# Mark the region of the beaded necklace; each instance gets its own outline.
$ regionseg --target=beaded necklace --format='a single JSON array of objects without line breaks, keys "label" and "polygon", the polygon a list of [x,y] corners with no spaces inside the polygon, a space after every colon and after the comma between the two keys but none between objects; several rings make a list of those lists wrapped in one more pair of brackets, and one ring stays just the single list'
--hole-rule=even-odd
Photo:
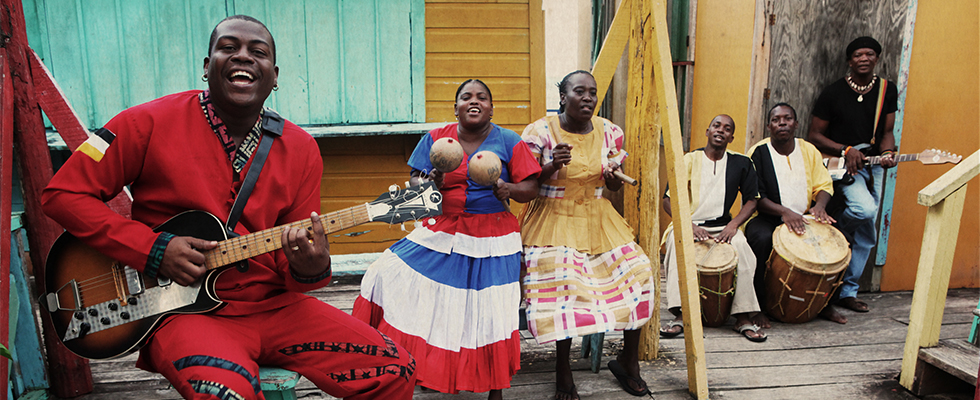
[{"label": "beaded necklace", "polygon": [[858,103],[863,101],[863,95],[875,84],[877,79],[877,75],[875,74],[867,85],[859,86],[852,81],[851,75],[846,75],[845,77],[846,81],[851,88],[860,94],[857,99]]}]

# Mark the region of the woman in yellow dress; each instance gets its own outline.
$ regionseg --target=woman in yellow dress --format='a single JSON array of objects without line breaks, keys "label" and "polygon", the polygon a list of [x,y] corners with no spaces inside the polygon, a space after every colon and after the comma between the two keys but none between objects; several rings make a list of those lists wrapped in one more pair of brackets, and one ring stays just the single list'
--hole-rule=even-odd
[{"label": "woman in yellow dress", "polygon": [[639,372],[638,354],[639,330],[657,308],[653,301],[655,288],[650,260],[634,241],[633,231],[602,194],[603,187],[616,191],[624,183],[613,175],[627,155],[623,148],[623,131],[608,120],[593,115],[596,102],[596,81],[587,71],[576,71],[567,75],[559,84],[561,107],[558,115],[542,118],[525,128],[522,137],[542,166],[539,194],[523,212],[521,226],[526,272],[524,280],[529,329],[539,343],[557,342],[556,400],[579,399],[568,361],[572,337],[618,330],[624,330],[624,348],[608,366],[626,391],[637,396],[646,395],[649,391]]}]

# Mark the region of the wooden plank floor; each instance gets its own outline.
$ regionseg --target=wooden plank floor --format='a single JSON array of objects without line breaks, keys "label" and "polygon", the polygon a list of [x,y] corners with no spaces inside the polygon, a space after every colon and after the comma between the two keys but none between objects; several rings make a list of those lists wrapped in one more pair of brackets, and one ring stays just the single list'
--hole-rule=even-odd
[{"label": "wooden plank floor", "polygon": [[[842,310],[849,320],[845,326],[821,319],[804,324],[791,325],[775,322],[765,343],[752,343],[733,332],[730,325],[718,328],[705,328],[705,344],[710,395],[711,399],[800,399],[823,398],[854,399],[916,399],[897,383],[911,303],[911,292],[863,293],[859,297],[869,303],[872,311],[864,315]],[[95,392],[76,398],[81,400],[180,399],[162,377],[135,369],[135,354],[118,360],[92,362]],[[537,345],[525,330],[522,348],[522,369],[513,379],[511,388],[504,391],[505,399],[550,399],[554,392],[554,345]],[[643,375],[657,399],[689,399],[683,338],[661,339],[661,351],[658,360],[641,363]],[[607,334],[604,345],[603,366],[598,374],[592,373],[586,360],[576,359],[572,363],[578,390],[583,399],[625,399],[634,398],[623,391],[605,365],[621,347],[622,334]],[[941,333],[942,338],[967,338],[980,289],[955,289],[949,291]],[[349,313],[358,291],[357,284],[337,284],[311,294]],[[479,393],[448,395],[416,388],[415,399],[484,399],[486,395]],[[332,399],[303,378],[297,388],[301,399]],[[580,340],[573,341],[573,355],[579,354]],[[662,308],[662,319],[670,315]]]}]

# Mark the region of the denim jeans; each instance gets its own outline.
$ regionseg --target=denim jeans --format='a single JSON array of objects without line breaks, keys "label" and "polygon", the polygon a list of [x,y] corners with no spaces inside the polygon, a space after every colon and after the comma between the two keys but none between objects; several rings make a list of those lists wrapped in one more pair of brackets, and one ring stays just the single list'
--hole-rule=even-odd
[{"label": "denim jeans", "polygon": [[881,166],[876,165],[862,170],[854,175],[855,180],[852,184],[843,186],[842,190],[845,198],[846,208],[838,219],[842,229],[852,235],[854,240],[852,244],[852,257],[843,277],[841,286],[837,297],[841,299],[857,296],[858,288],[858,282],[866,265],[872,249],[876,242],[876,220],[884,170]]}]

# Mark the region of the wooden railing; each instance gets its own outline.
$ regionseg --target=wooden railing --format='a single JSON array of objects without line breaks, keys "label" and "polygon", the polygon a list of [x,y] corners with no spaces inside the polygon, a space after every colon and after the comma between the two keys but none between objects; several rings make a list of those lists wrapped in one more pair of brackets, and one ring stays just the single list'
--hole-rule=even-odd
[{"label": "wooden railing", "polygon": [[901,386],[913,391],[919,348],[936,346],[939,342],[940,330],[960,223],[967,191],[967,182],[980,173],[980,151],[977,151],[927,186],[918,193],[918,203],[928,207],[921,250],[910,313],[910,319],[903,357],[900,379]]}]

